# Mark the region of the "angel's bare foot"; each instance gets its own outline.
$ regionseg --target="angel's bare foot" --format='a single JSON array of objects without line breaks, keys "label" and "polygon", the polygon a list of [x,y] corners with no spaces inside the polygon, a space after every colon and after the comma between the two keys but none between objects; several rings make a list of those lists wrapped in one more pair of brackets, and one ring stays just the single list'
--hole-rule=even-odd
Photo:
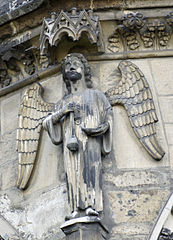
[{"label": "angel's bare foot", "polygon": [[65,218],[65,221],[71,220],[72,219],[80,217],[79,216],[79,215],[78,211],[76,211],[72,212],[69,216],[68,214]]},{"label": "angel's bare foot", "polygon": [[99,216],[99,213],[90,207],[88,208],[87,208],[85,212],[87,216]]}]

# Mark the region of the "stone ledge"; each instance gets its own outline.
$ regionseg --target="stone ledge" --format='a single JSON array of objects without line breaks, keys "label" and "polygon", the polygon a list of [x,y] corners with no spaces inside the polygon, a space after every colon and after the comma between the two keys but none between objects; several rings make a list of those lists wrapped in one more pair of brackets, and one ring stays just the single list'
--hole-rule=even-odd
[{"label": "stone ledge", "polygon": [[29,77],[25,78],[22,80],[14,83],[9,86],[5,87],[1,89],[0,90],[0,97],[5,95],[9,93],[19,89],[39,80],[48,76],[54,74],[58,72],[60,68],[60,65],[54,65],[50,67],[49,67],[45,70],[41,70]]},{"label": "stone ledge", "polygon": [[45,0],[26,0],[24,1],[18,0],[16,4],[15,2],[13,7],[12,3],[13,5],[13,1],[10,2],[5,4],[6,5],[1,6],[0,17],[0,25],[1,25],[11,20],[16,19],[16,18],[31,12],[39,7]]},{"label": "stone ledge", "polygon": [[82,217],[74,219],[67,221],[62,225],[61,226],[62,231],[65,233],[66,237],[67,240],[89,240],[87,239],[94,240],[102,240],[107,239],[108,230],[102,223],[100,219],[101,218],[96,217],[92,216],[94,217],[84,216],[86,217]]},{"label": "stone ledge", "polygon": [[[172,50],[154,51],[143,51],[133,52],[131,51],[123,53],[108,54],[96,55],[88,55],[87,57],[88,61],[108,61],[115,60],[134,59],[148,58],[167,57],[172,57],[173,55],[173,48]],[[1,89],[0,90],[0,97],[5,95],[11,92],[19,89],[25,86],[44,78],[50,75],[57,73],[60,69],[60,65],[54,65],[44,69],[43,69],[28,77],[23,79],[23,80],[13,83],[10,85]]]}]

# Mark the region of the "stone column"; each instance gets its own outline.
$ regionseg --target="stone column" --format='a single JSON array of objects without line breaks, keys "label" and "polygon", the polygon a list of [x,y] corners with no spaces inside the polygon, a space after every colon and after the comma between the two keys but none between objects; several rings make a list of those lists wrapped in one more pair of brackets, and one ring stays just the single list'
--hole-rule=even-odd
[{"label": "stone column", "polygon": [[88,217],[82,217],[70,220],[65,222],[61,227],[62,231],[64,232],[66,236],[66,240],[103,240],[107,239],[108,231],[106,227],[102,224],[100,219],[97,217],[90,217],[86,216]]}]

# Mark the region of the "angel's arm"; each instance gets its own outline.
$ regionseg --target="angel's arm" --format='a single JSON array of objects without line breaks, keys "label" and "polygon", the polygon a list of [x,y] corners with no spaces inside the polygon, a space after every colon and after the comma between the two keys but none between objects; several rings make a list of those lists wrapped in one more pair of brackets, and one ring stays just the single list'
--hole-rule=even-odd
[{"label": "angel's arm", "polygon": [[107,122],[105,122],[101,124],[97,127],[95,128],[86,128],[82,127],[82,130],[88,135],[93,137],[95,136],[99,136],[105,133],[109,128],[109,123]]},{"label": "angel's arm", "polygon": [[50,121],[54,124],[55,124],[61,120],[65,115],[71,112],[74,112],[75,110],[75,103],[68,103],[70,104],[66,104],[63,106],[58,108],[58,110],[45,118],[43,122],[43,127],[46,131],[48,129],[48,125]]}]

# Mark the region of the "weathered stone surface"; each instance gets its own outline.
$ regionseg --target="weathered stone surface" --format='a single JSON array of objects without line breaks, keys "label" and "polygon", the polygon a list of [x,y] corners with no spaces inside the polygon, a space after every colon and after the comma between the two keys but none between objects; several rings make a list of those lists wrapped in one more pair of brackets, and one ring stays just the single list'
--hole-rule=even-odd
[{"label": "weathered stone surface", "polygon": [[115,62],[110,61],[104,62],[103,60],[100,64],[100,80],[102,91],[106,92],[109,88],[114,86],[114,83],[115,79],[109,77],[114,70],[118,68],[117,67],[119,63],[119,61],[113,61]]},{"label": "weathered stone surface", "polygon": [[119,239],[124,240],[133,240],[131,239],[136,240],[147,240],[148,239],[148,235],[142,235],[141,234],[137,235],[125,236],[120,235],[116,235],[111,237],[110,240],[115,240]]},{"label": "weathered stone surface", "polygon": [[16,1],[12,0],[5,3],[7,4],[1,4],[0,19],[0,24],[3,24],[8,21],[12,19],[14,19],[30,12],[33,11],[39,7],[43,2],[43,0],[36,0],[34,1],[30,0],[24,1],[18,0]]},{"label": "weathered stone surface", "polygon": [[65,204],[67,201],[67,197],[65,193],[63,193],[64,189],[64,186],[60,186],[59,188],[55,188],[51,190],[38,195],[32,201],[29,198],[28,201],[18,208],[13,205],[7,194],[1,195],[0,200],[0,213],[11,225],[14,228],[19,232],[23,239],[45,239],[49,237],[52,233],[52,231],[59,236],[59,239],[63,238],[63,234],[60,230],[59,227],[64,220],[64,216],[66,215],[67,211],[67,205]]},{"label": "weathered stone surface", "polygon": [[[31,30],[30,29],[21,33],[17,35],[15,34],[17,33],[10,34],[10,37],[7,38],[7,35],[4,41],[3,42],[3,37],[2,40],[1,38],[2,42],[0,42],[0,54],[4,54],[9,50],[13,49],[13,51],[16,55],[17,57],[18,51],[19,51],[21,46],[21,44],[26,43],[26,49],[28,45],[27,41],[37,36],[39,36],[41,26]],[[37,39],[35,39],[34,43],[36,48],[37,45],[39,45],[39,40]],[[14,48],[19,45],[20,45],[19,49],[15,51],[14,51],[15,49]],[[4,32],[8,30],[3,29],[3,33]],[[22,53],[20,52],[19,52],[20,55]],[[12,36],[15,35],[14,37]],[[7,60],[8,58],[5,60]]]},{"label": "weathered stone surface", "polygon": [[116,224],[127,222],[128,222],[130,227],[131,222],[132,223],[145,222],[153,222],[157,216],[159,210],[167,199],[169,192],[168,190],[130,190],[126,191],[109,191],[108,194],[111,209],[112,209],[113,218]]},{"label": "weathered stone surface", "polygon": [[172,94],[173,90],[172,78],[173,72],[172,64],[170,64],[170,59],[168,58],[159,58],[157,59],[152,59],[150,63],[151,64],[151,68],[157,91],[158,94],[161,95],[167,95]]},{"label": "weathered stone surface", "polygon": [[173,123],[173,97],[169,96],[170,97],[160,97],[159,99],[161,112],[163,119],[165,123]]},{"label": "weathered stone surface", "polygon": [[167,139],[169,144],[173,144],[173,131],[172,130],[173,124],[165,124],[165,128]]},{"label": "weathered stone surface", "polygon": [[157,186],[162,187],[169,186],[169,178],[166,171],[165,173],[155,170],[136,171],[130,170],[132,171],[125,171],[114,174],[109,172],[108,170],[108,172],[104,174],[104,181],[106,181],[113,184],[116,188],[120,189],[123,188],[136,187],[153,186]]},{"label": "weathered stone surface", "polygon": [[8,189],[9,188],[15,187],[16,185],[17,168],[17,164],[16,159],[15,161],[9,162],[7,162],[7,163],[0,167],[1,177],[2,185],[1,189],[4,190]]},{"label": "weathered stone surface", "polygon": [[20,100],[20,94],[18,93],[12,95],[7,98],[2,99],[1,102],[1,133],[2,135],[6,133],[10,132],[17,128],[17,119]]},{"label": "weathered stone surface", "polygon": [[89,63],[91,67],[92,79],[94,87],[95,88],[96,88],[104,92],[106,92],[103,90],[105,90],[102,85],[100,76],[101,68],[100,62],[96,61],[97,62],[91,62]]},{"label": "weathered stone surface", "polygon": [[[9,236],[14,235],[12,236],[17,235],[18,235],[17,231],[1,216],[0,219],[0,231],[1,235],[4,239]],[[14,238],[14,240],[17,240],[17,238]]]},{"label": "weathered stone surface", "polygon": [[[112,49],[110,49],[109,44],[109,36],[112,36],[113,32],[114,34],[115,29],[117,26],[116,27],[116,22],[114,21],[103,21],[102,20],[101,25],[104,30],[104,34],[103,37],[105,45],[105,52],[110,53],[115,52],[122,51],[122,47],[123,47],[119,40],[117,42],[117,38],[113,44],[114,48]],[[118,16],[118,13],[117,14]]]},{"label": "weathered stone surface", "polygon": [[6,134],[2,136],[1,135],[0,144],[1,153],[0,156],[0,165],[2,165],[8,162],[9,161],[11,161],[17,159],[16,144],[14,144],[16,141],[16,130],[13,131],[13,132]]},{"label": "weathered stone surface", "polygon": [[62,76],[60,72],[58,72],[58,73],[45,79],[41,82],[40,82],[44,88],[44,92],[43,96],[46,102],[52,103],[56,103],[57,102],[62,98],[64,90],[63,88],[65,88],[63,81]]},{"label": "weathered stone surface", "polygon": [[149,234],[149,232],[150,228],[149,223],[121,223],[123,224],[119,224],[113,228],[112,232],[122,235],[128,235],[126,236],[132,235],[134,236],[139,234],[143,235],[147,234],[145,235]]},{"label": "weathered stone surface", "polygon": [[170,165],[172,169],[173,167],[173,146],[169,146],[170,158]]},{"label": "weathered stone surface", "polygon": [[58,186],[62,184],[63,182],[65,185],[65,177],[64,166],[63,162],[62,149],[61,150],[62,145],[58,146],[53,145],[50,140],[47,133],[44,131],[42,135],[41,143],[40,146],[34,171],[33,176],[30,182],[30,187],[28,192],[26,193],[31,194],[43,188],[45,188],[52,185],[54,186]]},{"label": "weathered stone surface", "polygon": [[[118,106],[114,108],[114,123],[115,121],[114,130],[114,140],[113,145],[115,156],[116,163],[118,168],[152,168],[162,166],[166,166],[170,163],[168,161],[167,148],[165,142],[163,149],[165,150],[166,154],[162,160],[158,162],[154,160],[150,156],[141,144],[133,131],[128,118],[126,112],[122,107]],[[163,140],[159,138],[160,143],[163,144]]]}]

